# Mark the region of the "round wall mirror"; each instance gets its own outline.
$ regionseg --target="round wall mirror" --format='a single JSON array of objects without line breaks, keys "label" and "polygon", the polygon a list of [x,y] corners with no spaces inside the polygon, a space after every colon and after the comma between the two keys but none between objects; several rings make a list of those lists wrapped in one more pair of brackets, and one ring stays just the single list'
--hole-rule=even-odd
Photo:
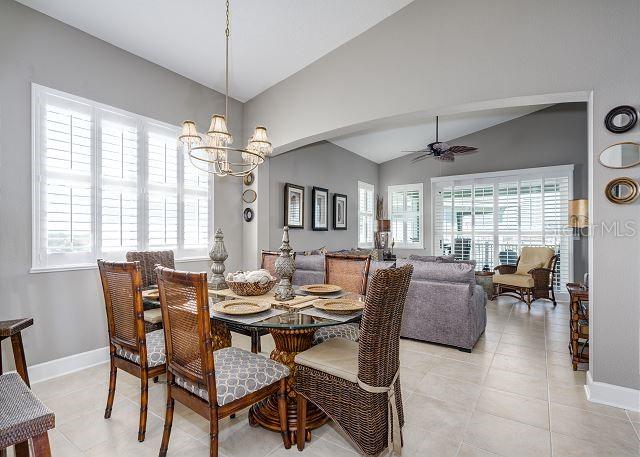
[{"label": "round wall mirror", "polygon": [[614,133],[623,133],[633,128],[637,121],[637,112],[634,107],[626,105],[619,106],[611,110],[605,117],[605,125],[608,130]]},{"label": "round wall mirror", "polygon": [[599,158],[600,163],[605,166],[611,168],[628,168],[640,164],[640,144],[632,142],[625,142],[612,145],[602,151]]},{"label": "round wall mirror", "polygon": [[253,203],[257,199],[257,195],[255,191],[251,189],[250,189],[243,191],[242,197],[243,201],[247,203]]},{"label": "round wall mirror", "polygon": [[637,182],[631,178],[623,177],[621,178],[617,178],[609,182],[605,190],[605,194],[608,200],[614,203],[619,204],[632,203],[637,199],[640,190]]},{"label": "round wall mirror", "polygon": [[250,222],[253,218],[254,214],[252,209],[250,208],[246,208],[243,213],[244,220],[247,222]]}]

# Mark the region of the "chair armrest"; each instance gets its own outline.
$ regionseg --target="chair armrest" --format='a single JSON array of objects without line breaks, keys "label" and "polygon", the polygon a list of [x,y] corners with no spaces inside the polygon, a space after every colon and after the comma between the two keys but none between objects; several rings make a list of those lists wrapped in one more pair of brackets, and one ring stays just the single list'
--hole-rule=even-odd
[{"label": "chair armrest", "polygon": [[554,274],[554,271],[548,268],[544,268],[540,267],[541,268],[534,268],[528,272],[534,280],[535,288],[545,288],[550,286],[551,282],[552,275]]},{"label": "chair armrest", "polygon": [[498,271],[499,274],[514,274],[516,271],[516,266],[514,265],[499,265],[495,267],[494,266],[494,271]]}]

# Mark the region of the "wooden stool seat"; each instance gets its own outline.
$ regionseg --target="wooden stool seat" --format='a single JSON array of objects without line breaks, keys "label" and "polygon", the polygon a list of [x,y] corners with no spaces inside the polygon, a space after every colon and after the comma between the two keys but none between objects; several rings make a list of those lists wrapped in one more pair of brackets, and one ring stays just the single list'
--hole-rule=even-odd
[{"label": "wooden stool seat", "polygon": [[20,376],[16,373],[0,375],[0,448],[6,448],[33,439],[35,455],[50,455],[47,432],[56,426],[54,413],[41,402],[31,391]]}]

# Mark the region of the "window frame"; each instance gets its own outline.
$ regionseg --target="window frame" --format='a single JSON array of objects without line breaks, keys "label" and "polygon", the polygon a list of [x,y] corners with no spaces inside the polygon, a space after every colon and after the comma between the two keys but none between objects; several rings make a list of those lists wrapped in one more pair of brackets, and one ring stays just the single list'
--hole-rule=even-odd
[{"label": "window frame", "polygon": [[[409,213],[406,209],[406,197],[404,204],[405,209],[403,212],[403,242],[401,243],[392,238],[394,244],[394,248],[412,250],[420,250],[424,249],[425,228],[424,209],[424,184],[422,182],[418,183],[397,185],[388,186],[387,191],[388,201],[387,199],[388,216],[393,226],[393,217],[394,217],[392,196],[394,192],[418,191],[420,204],[418,213],[420,222],[419,239],[419,243],[407,243],[407,214]],[[393,230],[391,233],[391,237],[393,237]]]},{"label": "window frame", "polygon": [[[542,220],[540,234],[543,243],[547,236],[552,237],[551,232],[546,229],[545,216],[545,201],[544,192],[545,180],[552,180],[556,178],[567,178],[567,201],[573,199],[573,178],[574,164],[511,170],[502,171],[438,177],[431,178],[431,211],[433,222],[431,246],[434,255],[439,255],[440,251],[439,241],[440,233],[436,225],[437,217],[437,200],[439,190],[445,187],[452,187],[471,185],[473,195],[475,186],[484,184],[493,186],[494,192],[493,199],[493,231],[490,232],[493,237],[494,250],[493,261],[497,266],[500,262],[494,253],[499,251],[499,241],[501,234],[506,236],[512,233],[508,230],[500,230],[498,218],[494,216],[499,207],[499,186],[517,184],[517,199],[526,194],[521,194],[521,183],[529,183],[537,179],[541,180],[543,191],[541,195],[541,208]],[[570,236],[566,247],[568,257],[566,275],[568,283],[573,281],[574,256],[572,240]],[[526,237],[537,235],[539,231],[523,230],[521,213],[519,212],[517,218],[517,228],[516,232],[520,249],[527,244],[521,244],[520,239],[522,235]],[[556,293],[564,293],[564,288],[561,284],[560,288],[556,288]],[[475,240],[475,221],[472,221],[473,229]],[[475,211],[471,212],[475,220]],[[476,265],[477,270],[483,266]],[[554,236],[563,236],[561,233]]]},{"label": "window frame", "polygon": [[[357,180],[358,189],[357,193],[358,215],[358,234],[357,247],[365,249],[374,247],[375,226],[374,226],[376,218],[375,199],[375,185],[363,181]],[[371,217],[372,236],[372,240],[370,243],[361,241],[360,236],[361,230],[360,223],[362,214],[366,217]],[[362,188],[366,192],[371,191],[373,197],[372,208],[371,212],[361,210],[360,203],[360,191]]]},{"label": "window frame", "polygon": [[[124,260],[125,252],[129,250],[145,250],[149,248],[148,229],[148,203],[149,187],[148,166],[148,137],[150,132],[159,132],[176,138],[177,164],[177,188],[176,197],[178,221],[177,226],[177,246],[166,248],[174,250],[178,262],[209,260],[208,249],[211,243],[211,236],[213,224],[213,210],[214,180],[212,175],[208,175],[207,204],[208,239],[206,247],[196,248],[184,248],[184,197],[185,193],[184,172],[184,150],[178,143],[179,127],[91,100],[34,83],[31,83],[31,129],[32,149],[31,154],[32,228],[32,261],[30,273],[92,269],[97,268],[96,259],[102,257],[117,260]],[[92,231],[90,252],[79,255],[75,253],[53,254],[46,253],[47,241],[42,217],[46,217],[43,206],[43,185],[46,180],[43,157],[45,137],[43,111],[49,98],[75,110],[83,104],[91,115],[92,126],[90,178],[92,204],[91,213]],[[102,251],[102,167],[101,160],[102,124],[103,120],[109,121],[115,118],[124,118],[123,123],[129,123],[137,128],[137,175],[136,179],[137,199],[137,246],[133,248]],[[55,256],[69,260],[54,263],[50,259]]]}]

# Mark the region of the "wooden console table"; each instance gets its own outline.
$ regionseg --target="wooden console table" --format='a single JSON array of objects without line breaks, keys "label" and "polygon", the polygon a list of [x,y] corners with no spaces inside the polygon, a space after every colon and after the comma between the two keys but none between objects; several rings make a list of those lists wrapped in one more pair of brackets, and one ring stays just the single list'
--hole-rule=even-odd
[{"label": "wooden console table", "polygon": [[573,370],[576,371],[579,363],[588,363],[589,359],[589,292],[587,288],[581,284],[573,283],[568,283],[567,287],[570,297],[570,341],[569,348],[572,359]]}]

